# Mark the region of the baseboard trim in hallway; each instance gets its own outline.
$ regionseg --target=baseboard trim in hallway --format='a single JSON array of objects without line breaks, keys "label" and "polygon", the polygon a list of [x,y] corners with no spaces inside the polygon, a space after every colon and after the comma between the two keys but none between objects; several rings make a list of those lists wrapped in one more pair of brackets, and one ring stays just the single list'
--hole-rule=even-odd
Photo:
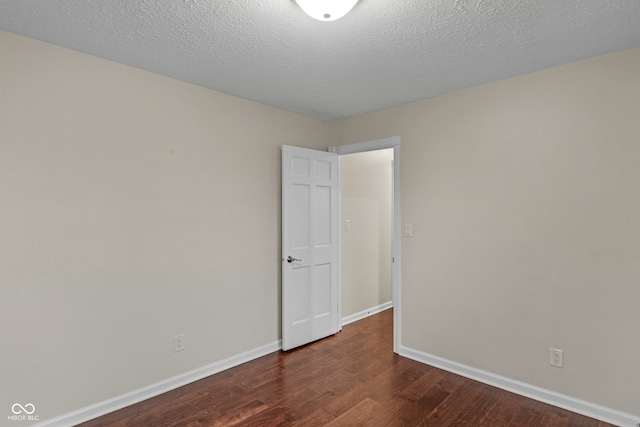
[{"label": "baseboard trim in hallway", "polygon": [[390,301],[385,303],[362,311],[342,318],[342,326],[346,325],[365,318],[376,314],[386,310],[393,307],[393,303]]}]

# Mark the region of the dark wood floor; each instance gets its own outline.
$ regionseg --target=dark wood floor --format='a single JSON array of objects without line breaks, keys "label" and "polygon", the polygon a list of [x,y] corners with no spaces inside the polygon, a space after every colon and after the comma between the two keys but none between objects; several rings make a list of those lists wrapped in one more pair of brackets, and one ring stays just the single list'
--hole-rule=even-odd
[{"label": "dark wood floor", "polygon": [[393,354],[392,349],[392,309],[346,326],[340,334],[287,353],[277,352],[83,424],[82,427],[117,426],[333,426],[487,426],[603,427],[611,425],[488,386]]}]

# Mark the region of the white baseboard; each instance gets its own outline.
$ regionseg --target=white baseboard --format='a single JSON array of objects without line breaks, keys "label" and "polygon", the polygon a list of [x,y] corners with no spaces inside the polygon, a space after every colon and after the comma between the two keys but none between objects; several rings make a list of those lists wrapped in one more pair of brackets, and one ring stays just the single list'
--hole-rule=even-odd
[{"label": "white baseboard", "polygon": [[393,303],[390,301],[380,305],[342,318],[342,326],[349,324],[375,314],[379,313],[392,307]]},{"label": "white baseboard", "polygon": [[53,419],[42,421],[33,427],[67,427],[76,425],[156,396],[241,364],[253,360],[281,349],[281,342],[279,341],[228,358],[156,383],[96,404],[88,406]]},{"label": "white baseboard", "polygon": [[478,369],[406,347],[400,346],[400,355],[420,362],[438,368],[508,391],[599,420],[622,427],[640,427],[640,416],[625,413],[609,408],[525,383]]}]

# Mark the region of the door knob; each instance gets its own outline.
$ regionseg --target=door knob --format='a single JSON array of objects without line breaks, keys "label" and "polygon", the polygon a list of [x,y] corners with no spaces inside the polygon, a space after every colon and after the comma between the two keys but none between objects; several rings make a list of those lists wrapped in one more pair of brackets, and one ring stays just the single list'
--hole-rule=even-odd
[{"label": "door knob", "polygon": [[300,259],[298,259],[291,256],[288,256],[287,261],[289,263],[291,263],[295,261],[303,261]]}]

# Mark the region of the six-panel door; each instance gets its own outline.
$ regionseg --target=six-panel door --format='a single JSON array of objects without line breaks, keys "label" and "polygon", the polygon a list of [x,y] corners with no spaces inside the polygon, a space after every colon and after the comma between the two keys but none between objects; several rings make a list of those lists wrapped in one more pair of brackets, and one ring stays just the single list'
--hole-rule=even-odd
[{"label": "six-panel door", "polygon": [[337,267],[338,263],[338,211],[338,159],[337,154],[289,146],[282,146],[282,251],[282,344],[285,351],[336,333],[339,327],[338,299],[337,295],[338,285]]}]

